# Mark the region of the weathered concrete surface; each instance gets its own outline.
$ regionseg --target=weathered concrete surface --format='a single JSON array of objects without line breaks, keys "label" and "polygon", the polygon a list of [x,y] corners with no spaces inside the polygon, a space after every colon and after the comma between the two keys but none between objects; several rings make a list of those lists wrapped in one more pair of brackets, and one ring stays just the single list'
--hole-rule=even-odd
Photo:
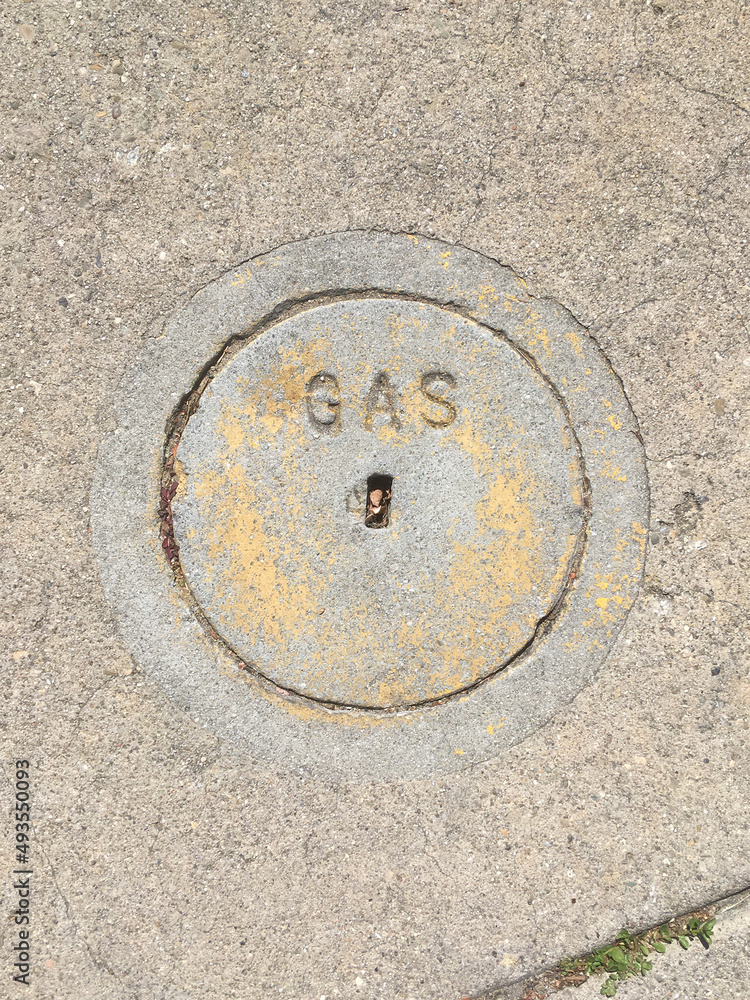
[{"label": "weathered concrete surface", "polygon": [[[573,431],[552,388],[512,344],[458,314],[416,302],[371,297],[316,307],[274,326],[249,344],[211,380],[177,447],[178,490],[172,504],[181,563],[201,607],[237,652],[277,683],[299,694],[336,704],[377,708],[403,707],[457,693],[498,670],[528,644],[538,626],[562,597],[584,527],[584,478]],[[367,527],[367,478],[386,474],[391,480],[390,523],[382,530]]]},{"label": "weathered concrete surface", "polygon": [[[717,917],[714,941],[707,952],[696,942],[686,951],[678,947],[671,948],[655,963],[650,975],[623,983],[617,992],[618,1000],[722,1000],[732,997],[741,998],[750,995],[750,910],[746,908],[728,912]],[[560,1000],[593,1000],[600,995],[600,983],[590,980],[576,993],[560,993]]]},{"label": "weathered concrete surface", "polygon": [[[646,976],[631,978],[619,984],[616,995],[619,1000],[725,1000],[729,998],[742,998],[750,995],[750,908],[746,906],[718,914],[712,945],[707,951],[696,941],[685,951],[675,943],[662,955],[655,955],[652,969]],[[579,987],[572,986],[551,994],[554,1000],[599,1000],[604,976],[592,976]],[[507,995],[497,994],[493,1000],[520,1000],[524,993],[508,990]]]},{"label": "weathered concrete surface", "polygon": [[[616,638],[641,584],[648,512],[645,458],[635,417],[606,358],[565,309],[529,295],[517,275],[475,252],[416,236],[351,232],[302,241],[261,256],[206,287],[170,319],[160,337],[147,343],[116,398],[120,426],[102,442],[91,500],[92,539],[105,591],[137,662],[193,719],[245,755],[326,780],[391,780],[438,776],[494,758],[543,724],[593,678]],[[418,358],[443,366],[443,386],[453,387],[459,406],[429,390],[453,419],[442,432],[423,419]],[[358,507],[370,472],[392,475],[393,524],[373,534]],[[375,363],[381,370],[356,390],[353,404],[334,403],[338,423],[323,436],[315,413],[343,378],[342,362],[362,384]],[[410,357],[400,341],[418,326],[420,351]],[[335,288],[344,299],[315,306]],[[278,308],[287,303],[293,314],[281,320]],[[449,496],[433,501],[435,487]]]},{"label": "weathered concrete surface", "polygon": [[[17,995],[70,998],[318,997],[447,998],[474,994],[612,936],[623,923],[644,925],[750,883],[748,857],[747,472],[750,275],[747,253],[748,10],[738,3],[447,5],[131,4],[115,8],[11,2],[4,6],[2,49],[4,328],[2,491],[4,500],[3,646],[10,657],[5,675],[3,760],[28,755],[35,765],[34,985]],[[502,766],[483,764],[444,781],[334,787],[237,757],[184,715],[134,667],[102,595],[88,534],[89,493],[100,440],[116,425],[113,406],[120,380],[163,319],[205,284],[248,257],[307,235],[368,227],[413,232],[462,243],[514,267],[536,293],[562,301],[597,338],[621,378],[640,425],[649,461],[652,503],[646,587],[600,677],[550,723],[512,751]],[[435,846],[456,845],[457,864],[438,863]],[[9,955],[12,938],[4,921],[1,954]]]}]

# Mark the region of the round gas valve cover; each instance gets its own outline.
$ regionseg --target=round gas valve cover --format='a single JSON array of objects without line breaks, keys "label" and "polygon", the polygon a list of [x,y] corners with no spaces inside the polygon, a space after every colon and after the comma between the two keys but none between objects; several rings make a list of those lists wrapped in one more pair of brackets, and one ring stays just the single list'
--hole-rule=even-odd
[{"label": "round gas valve cover", "polygon": [[348,233],[296,243],[255,259],[199,292],[146,347],[121,392],[121,425],[102,447],[92,506],[103,581],[135,656],[191,715],[242,750],[326,777],[397,778],[440,773],[496,755],[540,724],[588,682],[608,651],[637,592],[643,563],[648,488],[637,425],[619,381],[585,330],[559,305],[532,298],[513,272],[478,254],[419,237]]}]

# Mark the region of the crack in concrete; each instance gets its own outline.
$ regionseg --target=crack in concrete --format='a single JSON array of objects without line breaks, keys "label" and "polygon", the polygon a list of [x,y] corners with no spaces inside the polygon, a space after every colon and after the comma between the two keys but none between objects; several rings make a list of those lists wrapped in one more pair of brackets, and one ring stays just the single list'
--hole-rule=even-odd
[{"label": "crack in concrete", "polygon": [[[546,120],[548,111],[552,105],[557,99],[572,83],[576,82],[575,78],[568,77],[565,83],[555,90],[549,98],[543,102],[541,115],[534,132],[537,134]],[[537,145],[537,138],[535,133],[533,143]]]},{"label": "crack in concrete", "polygon": [[[73,914],[71,905],[67,897],[60,887],[55,867],[34,830],[34,841],[41,856],[46,862],[49,868],[53,883],[62,901],[65,908],[66,917],[70,923],[73,930],[74,937],[80,940],[93,966],[97,969],[106,973],[112,977],[124,991],[128,988],[121,981],[120,977],[104,958],[99,958],[81,931]],[[135,993],[129,992],[125,995],[135,998]]]},{"label": "crack in concrete", "polygon": [[750,108],[746,108],[736,100],[709,90],[690,86],[684,82],[684,79],[660,66],[659,71],[666,77],[674,82],[683,89],[688,92],[711,98],[725,104],[746,115],[750,115]]},{"label": "crack in concrete", "polygon": [[510,27],[506,31],[500,40],[499,47],[503,46],[511,35],[520,28],[522,7],[521,0],[517,0],[514,13],[512,18]]},{"label": "crack in concrete", "polygon": [[[558,962],[533,974],[490,989],[480,994],[463,998],[463,1000],[543,1000],[568,987],[580,985],[590,977],[586,976],[575,982],[571,979],[567,979]],[[693,910],[660,920],[655,924],[631,932],[633,936],[644,933],[657,927],[676,920],[683,921],[695,916],[704,921],[742,905],[750,900],[750,886],[746,886],[737,892],[707,903]],[[574,958],[579,960],[588,958],[592,953],[588,952]],[[612,941],[598,946],[603,948],[615,943]]]},{"label": "crack in concrete", "polygon": [[424,838],[424,856],[432,861],[438,869],[443,877],[447,877],[446,873],[436,858],[428,851],[429,843],[426,829],[420,825],[419,829]]},{"label": "crack in concrete", "polygon": [[710,189],[726,172],[732,160],[739,155],[743,149],[750,141],[750,137],[746,137],[735,146],[726,154],[721,162],[721,168],[708,179],[700,190],[701,195],[708,194]]},{"label": "crack in concrete", "polygon": [[642,300],[631,307],[618,313],[610,322],[603,326],[598,326],[595,320],[590,324],[590,328],[596,331],[597,336],[611,329],[616,323],[644,306],[648,304],[658,303],[665,300],[659,296],[655,296]]},{"label": "crack in concrete", "polygon": [[103,690],[116,680],[132,675],[118,674],[110,677],[100,685],[92,689],[90,694],[87,694],[83,699],[76,713],[71,722],[74,727],[73,733],[68,741],[61,747],[59,752],[64,753],[69,748],[76,737],[80,728],[82,714],[85,708],[90,706],[90,702],[95,698],[98,693]]},{"label": "crack in concrete", "polygon": [[[723,271],[717,271],[715,264],[718,251],[712,240],[710,229],[702,210],[698,208],[695,213],[700,220],[711,256],[711,263],[707,274],[707,278],[713,275],[719,280],[726,296],[734,311],[738,320],[748,339],[750,342],[750,329],[745,321],[743,313],[738,307],[734,297],[730,289],[726,276]],[[742,145],[750,140],[746,139]]]}]

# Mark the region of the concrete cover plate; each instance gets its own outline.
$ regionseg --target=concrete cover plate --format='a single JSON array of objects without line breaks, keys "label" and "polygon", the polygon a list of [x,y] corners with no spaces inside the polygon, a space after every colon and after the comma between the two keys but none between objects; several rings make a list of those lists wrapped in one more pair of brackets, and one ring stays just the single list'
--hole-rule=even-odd
[{"label": "concrete cover plate", "polygon": [[[281,686],[327,702],[379,709],[435,700],[464,689],[496,671],[528,644],[539,624],[559,602],[570,573],[584,522],[582,467],[567,418],[553,390],[520,352],[488,329],[430,305],[395,299],[364,299],[317,307],[275,326],[241,351],[206,389],[176,451],[181,488],[172,504],[180,556],[190,586],[214,625],[240,655]],[[367,525],[368,480],[388,477],[389,525]]]},{"label": "concrete cover plate", "polygon": [[545,721],[595,674],[634,599],[642,568],[648,505],[643,453],[634,416],[604,356],[568,312],[555,303],[532,300],[512,271],[465,249],[414,237],[352,233],[308,240],[258,258],[201,291],[147,348],[121,390],[121,425],[102,448],[93,512],[102,576],[136,656],[195,719],[254,754],[319,773],[366,777],[415,776],[448,771],[496,755]]}]

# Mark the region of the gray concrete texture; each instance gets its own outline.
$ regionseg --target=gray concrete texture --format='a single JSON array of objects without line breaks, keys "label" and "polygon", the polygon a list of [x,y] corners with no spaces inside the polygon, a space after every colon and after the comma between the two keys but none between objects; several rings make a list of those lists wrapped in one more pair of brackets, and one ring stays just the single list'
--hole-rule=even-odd
[{"label": "gray concrete texture", "polygon": [[[494,757],[544,723],[594,676],[631,608],[641,583],[648,517],[645,459],[634,416],[604,355],[564,308],[529,295],[514,272],[470,250],[414,236],[352,232],[304,240],[262,255],[205,287],[144,347],[115,400],[118,427],[101,444],[91,503],[93,539],[103,585],[137,661],[190,716],[242,752],[318,777],[387,780],[447,774]],[[394,472],[394,525],[374,537],[382,556],[360,566],[370,530],[357,519],[356,492],[373,460]],[[340,424],[319,441],[304,398],[319,410],[319,364],[328,368],[326,393],[344,376],[331,373],[349,358],[371,409],[337,403]],[[461,408],[442,430],[424,422],[415,366],[421,353],[447,365]],[[173,495],[174,539],[182,550],[167,563],[156,501]],[[457,499],[443,515],[419,482],[439,471]],[[404,619],[390,632],[390,616],[378,607],[377,590],[408,605]],[[392,374],[371,372],[369,389],[366,369],[387,359]],[[407,513],[417,496],[427,516]],[[292,317],[279,320],[278,309],[291,302]],[[323,307],[333,288],[346,297]],[[411,328],[413,353],[401,353]],[[534,587],[546,597],[535,612]]]},{"label": "gray concrete texture", "polygon": [[[520,353],[475,323],[425,304],[388,298],[346,301],[315,308],[275,326],[249,345],[212,380],[176,451],[183,487],[172,502],[181,561],[194,592],[216,627],[242,656],[283,686],[323,701],[372,707],[397,707],[453,694],[496,670],[522,649],[562,595],[583,523],[583,481],[571,429],[553,392]],[[392,479],[389,525],[380,528],[367,525],[368,478],[385,473]],[[436,372],[426,389],[452,405],[432,403],[421,391],[424,374]],[[323,372],[329,385],[304,392]],[[254,533],[244,531],[238,503]]]},{"label": "gray concrete texture", "polygon": [[[707,952],[698,942],[693,942],[686,951],[674,943],[662,956],[655,955],[651,972],[643,977],[633,977],[619,984],[616,995],[619,1000],[733,1000],[750,995],[750,909],[746,904],[741,908],[718,914],[714,940]],[[556,1000],[598,1000],[605,977],[594,975],[581,985],[568,987],[551,994]],[[497,994],[493,1000],[520,1000],[524,993],[510,988]]]},{"label": "gray concrete texture", "polygon": [[[645,926],[750,884],[748,813],[747,472],[750,276],[748,257],[748,6],[740,3],[328,3],[84,5],[9,1],[2,13],[3,368],[2,483],[4,519],[2,760],[30,757],[34,773],[33,987],[12,987],[11,996],[161,1000],[229,997],[356,998],[399,1000],[474,996],[611,938],[622,925]],[[365,228],[413,232],[470,247],[513,267],[534,293],[563,303],[595,337],[619,375],[638,420],[648,460],[652,508],[644,588],[602,672],[571,704],[503,757],[440,780],[328,784],[243,756],[191,720],[134,664],[104,597],[89,536],[89,497],[100,442],[114,429],[117,388],[148,339],[202,286],[253,255],[310,235]],[[684,996],[728,995],[720,968],[695,991],[692,971]],[[10,955],[13,925],[2,922],[2,955]]]}]

